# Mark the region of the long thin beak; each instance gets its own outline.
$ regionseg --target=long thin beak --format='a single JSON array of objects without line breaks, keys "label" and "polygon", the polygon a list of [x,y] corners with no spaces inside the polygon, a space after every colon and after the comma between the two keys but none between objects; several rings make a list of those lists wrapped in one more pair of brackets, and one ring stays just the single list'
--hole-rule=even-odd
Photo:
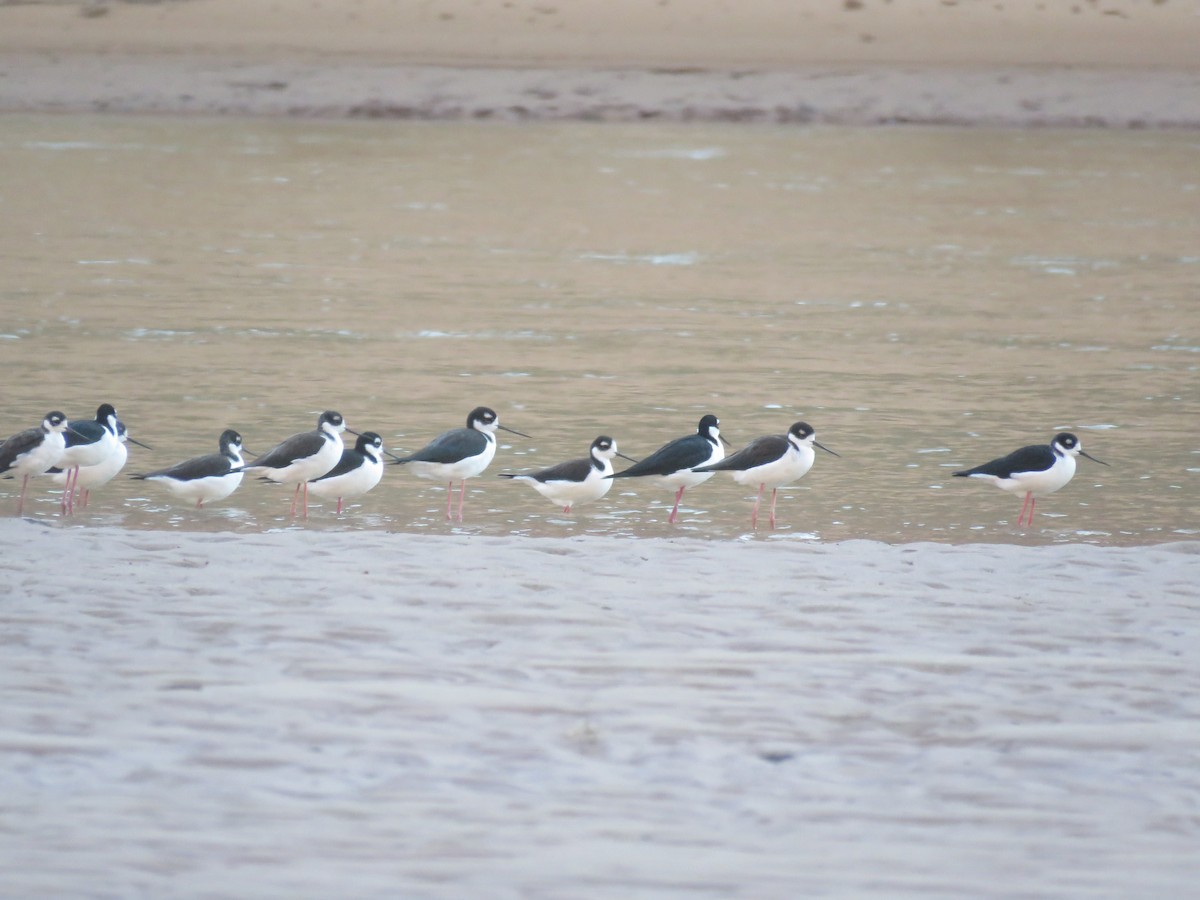
[{"label": "long thin beak", "polygon": [[383,453],[391,458],[394,462],[400,462],[400,457],[393,453],[384,449]]},{"label": "long thin beak", "polygon": [[503,425],[497,424],[497,428],[523,437],[530,438],[531,436],[508,427]]},{"label": "long thin beak", "polygon": [[723,443],[726,448],[731,448],[732,445],[722,434],[718,433],[719,440]]},{"label": "long thin beak", "polygon": [[618,451],[616,455],[629,461],[635,463],[639,462],[639,461],[623,453]]},{"label": "long thin beak", "polygon": [[126,436],[126,441],[134,444],[148,450],[152,450],[153,448],[127,435]]},{"label": "long thin beak", "polygon": [[1079,454],[1089,459],[1102,465],[1108,466],[1108,464],[1092,456],[1084,451],[1080,450]]},{"label": "long thin beak", "polygon": [[83,438],[84,436],[79,432],[72,428],[68,425],[64,430],[64,431],[79,437]]},{"label": "long thin beak", "polygon": [[818,442],[814,440],[813,445],[819,448],[830,454],[840,458],[840,455],[831,450]]},{"label": "long thin beak", "polygon": [[345,431],[353,435],[358,436],[360,435],[360,433],[346,426]]}]

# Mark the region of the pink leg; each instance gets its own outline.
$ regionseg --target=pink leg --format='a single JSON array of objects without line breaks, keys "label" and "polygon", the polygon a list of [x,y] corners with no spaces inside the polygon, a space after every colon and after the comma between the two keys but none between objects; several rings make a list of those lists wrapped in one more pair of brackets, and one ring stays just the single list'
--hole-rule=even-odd
[{"label": "pink leg", "polygon": [[460,523],[463,521],[463,509],[465,498],[465,479],[460,482],[460,496],[458,508],[457,519]]},{"label": "pink leg", "polygon": [[296,486],[293,496],[290,514],[293,519],[295,519],[300,489],[300,485],[299,482]]},{"label": "pink leg", "polygon": [[90,500],[90,489],[85,489],[82,494],[80,506],[81,509],[86,509]]},{"label": "pink leg", "polygon": [[668,520],[669,524],[674,524],[676,521],[680,502],[684,493],[686,488],[681,486],[676,493],[674,506]]},{"label": "pink leg", "polygon": [[29,476],[26,474],[23,478],[21,492],[19,498],[17,510],[17,515],[21,516],[23,512],[23,505],[25,500]]},{"label": "pink leg", "polygon": [[753,528],[757,528],[757,519],[762,496],[765,486],[764,484],[760,484],[760,487],[756,499],[755,505],[752,514],[751,522]]},{"label": "pink leg", "polygon": [[1026,523],[1027,527],[1032,527],[1034,513],[1036,506],[1036,498],[1031,493],[1030,498],[1030,505]]},{"label": "pink leg", "polygon": [[306,480],[303,485],[303,519],[307,521],[308,515],[308,502],[307,493],[308,495],[307,486],[308,482]]},{"label": "pink leg", "polygon": [[771,500],[770,521],[770,526],[773,530],[776,526],[776,510],[777,488],[773,488]]},{"label": "pink leg", "polygon": [[61,501],[61,511],[64,515],[69,513],[71,505],[70,501],[72,488],[72,480],[76,472],[76,467],[71,467],[67,469]]},{"label": "pink leg", "polygon": [[202,509],[203,507],[203,500],[202,498],[197,500],[196,505],[196,509]]},{"label": "pink leg", "polygon": [[1021,527],[1027,509],[1032,498],[1032,493],[1027,492],[1023,501],[1023,504],[1018,519],[1017,526]]}]

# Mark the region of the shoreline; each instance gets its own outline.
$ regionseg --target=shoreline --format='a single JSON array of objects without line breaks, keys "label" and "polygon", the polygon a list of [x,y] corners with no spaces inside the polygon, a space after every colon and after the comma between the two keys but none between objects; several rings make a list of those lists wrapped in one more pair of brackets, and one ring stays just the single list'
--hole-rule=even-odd
[{"label": "shoreline", "polygon": [[839,66],[790,70],[508,68],[485,66],[393,65],[340,61],[335,67],[305,62],[279,62],[203,56],[140,56],[115,58],[100,54],[9,53],[0,58],[0,113],[84,113],[438,121],[710,122],[852,126],[913,125],[1003,127],[1200,128],[1200,72],[1173,70],[1133,70]]},{"label": "shoreline", "polygon": [[[581,533],[508,533],[456,531],[442,533],[366,525],[321,527],[265,525],[254,529],[234,527],[181,527],[163,528],[104,522],[86,523],[26,515],[0,517],[0,538],[13,547],[33,535],[68,535],[62,540],[86,542],[113,540],[137,541],[141,539],[175,541],[177,547],[188,547],[198,551],[208,544],[225,544],[232,541],[313,544],[312,550],[328,542],[347,543],[357,550],[391,541],[425,543],[434,555],[460,553],[463,543],[479,543],[492,548],[513,547],[557,555],[567,546],[581,548],[610,544],[681,548],[689,552],[720,552],[723,547],[734,553],[791,553],[887,555],[918,551],[933,553],[977,552],[985,556],[1059,551],[1073,557],[1093,553],[1164,553],[1200,560],[1200,540],[1168,534],[1156,542],[1132,543],[1106,543],[1082,540],[1033,543],[994,541],[887,540],[870,537],[788,540],[746,540],[738,536],[723,538],[686,533],[641,535]],[[424,560],[435,572],[447,560]]]},{"label": "shoreline", "polygon": [[382,0],[278,6],[264,0],[183,0],[144,2],[109,0],[5,3],[0,0],[0,113],[99,113],[459,121],[693,121],[871,126],[897,124],[1028,127],[1200,128],[1200,3],[1109,0],[1104,5],[986,4],[923,0],[902,4],[858,0],[830,3],[760,0],[731,9],[719,0],[692,0],[686,5],[630,0],[564,5],[507,0],[441,0],[435,5]]}]

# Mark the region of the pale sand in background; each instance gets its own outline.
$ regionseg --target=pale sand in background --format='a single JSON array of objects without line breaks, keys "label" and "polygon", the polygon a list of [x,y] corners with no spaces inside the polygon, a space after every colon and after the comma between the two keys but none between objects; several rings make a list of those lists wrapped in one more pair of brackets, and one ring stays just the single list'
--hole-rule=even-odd
[{"label": "pale sand in background", "polygon": [[141,3],[99,1],[0,5],[0,110],[166,112],[441,118],[712,119],[870,124],[896,122],[1200,127],[1200,1],[1188,0],[1082,0],[979,2],[975,0],[855,0],[723,2],[719,0],[615,0],[561,3],[550,0],[474,0],[275,3],[264,0],[193,0]]}]

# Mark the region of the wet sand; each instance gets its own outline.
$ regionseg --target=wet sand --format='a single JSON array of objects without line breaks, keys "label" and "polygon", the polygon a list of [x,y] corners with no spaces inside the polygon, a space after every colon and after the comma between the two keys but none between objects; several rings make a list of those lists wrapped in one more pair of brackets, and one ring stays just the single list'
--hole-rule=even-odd
[{"label": "wet sand", "polygon": [[1200,127],[1200,7],[1194,2],[962,3],[922,0],[902,4],[855,0],[838,3],[796,3],[766,0],[750,4],[643,2],[560,4],[496,0],[412,4],[375,0],[353,3],[274,4],[236,0],[139,3],[91,1],[0,6],[0,110],[464,119],[707,120],[857,124],[912,123],[1132,127]]},{"label": "wet sand", "polygon": [[706,541],[469,539],[375,533],[170,534],[1,520],[5,720],[0,732],[0,787],[6,800],[0,893],[71,896],[737,897],[852,896],[1183,896],[1199,874],[1194,850],[1200,679],[1193,641],[1200,543],[1134,548],[840,544],[789,546]]}]

